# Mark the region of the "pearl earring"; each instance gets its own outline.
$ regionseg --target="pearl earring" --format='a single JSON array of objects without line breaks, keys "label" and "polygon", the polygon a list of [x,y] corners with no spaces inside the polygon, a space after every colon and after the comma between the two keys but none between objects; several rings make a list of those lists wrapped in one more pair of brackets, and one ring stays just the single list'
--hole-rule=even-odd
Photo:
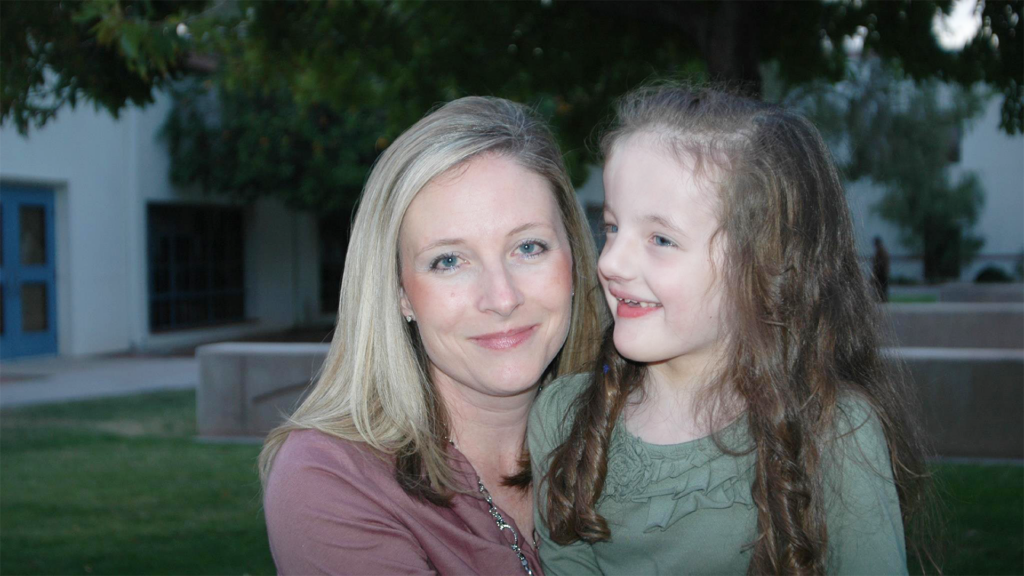
[{"label": "pearl earring", "polygon": [[414,319],[413,315],[410,314],[405,316],[405,319],[407,323],[412,323]]}]

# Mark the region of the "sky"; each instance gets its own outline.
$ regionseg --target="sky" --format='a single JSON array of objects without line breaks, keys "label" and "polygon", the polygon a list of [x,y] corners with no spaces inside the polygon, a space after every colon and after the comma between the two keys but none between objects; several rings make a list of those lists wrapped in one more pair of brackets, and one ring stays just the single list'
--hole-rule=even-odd
[{"label": "sky", "polygon": [[[981,24],[981,7],[978,0],[954,0],[950,14],[946,16],[939,11],[933,21],[933,31],[937,38],[940,45],[947,50],[958,51],[974,37]],[[857,54],[861,52],[868,29],[861,25],[853,35],[845,38],[843,42],[843,47],[848,54]]]},{"label": "sky", "polygon": [[957,50],[963,47],[969,40],[973,38],[981,24],[980,8],[978,0],[955,0],[949,16],[938,15],[933,23],[933,29],[941,45],[948,50]]}]

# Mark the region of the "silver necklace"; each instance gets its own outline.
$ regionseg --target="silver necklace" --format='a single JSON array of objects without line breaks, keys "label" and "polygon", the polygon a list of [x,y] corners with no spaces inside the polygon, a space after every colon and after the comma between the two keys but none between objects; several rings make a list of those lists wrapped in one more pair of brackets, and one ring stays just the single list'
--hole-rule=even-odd
[{"label": "silver necklace", "polygon": [[529,576],[534,576],[534,573],[530,567],[527,559],[519,545],[519,538],[517,532],[510,524],[505,521],[479,476],[478,477],[478,488],[480,492],[489,506],[489,512],[494,519],[500,532],[507,530],[513,535],[513,542],[510,546],[517,555],[525,572]]},{"label": "silver necklace", "polygon": [[[534,576],[534,573],[530,567],[528,560],[519,545],[519,538],[517,532],[510,524],[506,522],[495,504],[489,492],[484,485],[479,475],[477,475],[478,489],[481,494],[489,506],[489,513],[495,521],[500,533],[507,530],[513,535],[513,542],[510,546],[512,550],[516,553],[527,576]],[[448,441],[451,446],[458,449],[453,437],[449,437]]]}]

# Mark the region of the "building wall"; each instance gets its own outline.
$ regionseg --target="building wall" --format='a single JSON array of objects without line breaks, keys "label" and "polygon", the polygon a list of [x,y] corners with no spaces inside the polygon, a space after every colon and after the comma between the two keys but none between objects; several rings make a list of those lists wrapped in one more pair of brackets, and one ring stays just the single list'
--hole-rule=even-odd
[{"label": "building wall", "polygon": [[79,106],[75,111],[63,110],[55,122],[41,130],[33,130],[28,139],[21,137],[9,124],[0,129],[0,178],[19,183],[45,185],[54,188],[56,197],[58,344],[61,353],[76,355],[122,350],[128,347],[129,310],[124,305],[129,299],[126,263],[128,238],[125,190],[130,178],[125,155],[131,122],[115,121],[109,114],[96,112],[90,106]]},{"label": "building wall", "polygon": [[130,108],[117,119],[86,104],[61,111],[55,120],[23,137],[9,124],[0,128],[0,178],[6,182],[47,186],[56,189],[57,323],[59,354],[75,356],[133,350],[152,350],[281,329],[315,320],[318,261],[315,218],[292,211],[269,199],[245,207],[246,253],[246,322],[226,326],[150,334],[149,325],[146,210],[150,202],[202,204],[227,202],[192,190],[178,190],[170,184],[168,150],[157,134],[171,105],[169,96],[159,95],[155,103],[143,109]]},{"label": "building wall", "polygon": [[[977,257],[961,271],[961,280],[972,281],[979,270],[988,265],[997,265],[1012,274],[1018,257],[1024,248],[1024,135],[1008,136],[998,128],[1002,97],[995,97],[988,104],[983,115],[968,128],[961,143],[961,161],[951,169],[951,177],[954,183],[963,172],[974,171],[979,178],[985,193],[985,201],[974,229],[985,241]],[[882,190],[866,180],[847,184],[847,195],[853,216],[858,239],[858,250],[867,260],[873,252],[872,239],[876,234],[882,238],[892,257],[892,276],[901,275],[916,279],[923,279],[923,261],[899,243],[898,228],[872,213],[871,207],[881,198]]]},{"label": "building wall", "polygon": [[981,250],[981,256],[965,273],[965,279],[973,279],[977,271],[987,263],[998,263],[1012,273],[1016,260],[1024,249],[1024,136],[1019,134],[1011,137],[998,129],[1000,115],[1001,97],[995,97],[989,104],[983,118],[978,121],[977,129],[967,133],[962,146],[962,168],[978,173],[986,193],[986,202],[976,227],[983,235],[985,243]]}]

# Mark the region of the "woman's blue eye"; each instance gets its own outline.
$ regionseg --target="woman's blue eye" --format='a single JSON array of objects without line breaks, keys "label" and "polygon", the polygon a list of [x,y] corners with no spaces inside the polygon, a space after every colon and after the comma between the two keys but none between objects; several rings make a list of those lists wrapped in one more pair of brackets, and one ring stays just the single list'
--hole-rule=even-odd
[{"label": "woman's blue eye", "polygon": [[450,270],[458,267],[459,257],[453,254],[447,254],[436,257],[431,263],[430,268],[432,270]]},{"label": "woman's blue eye", "polygon": [[539,241],[527,241],[519,245],[518,248],[519,253],[525,256],[535,256],[540,254],[547,250],[547,245]]},{"label": "woman's blue eye", "polygon": [[613,224],[605,224],[605,232],[608,234],[616,233],[617,231],[617,226]]},{"label": "woman's blue eye", "polygon": [[654,244],[658,246],[670,247],[676,245],[672,241],[662,236],[656,235],[653,238]]}]

